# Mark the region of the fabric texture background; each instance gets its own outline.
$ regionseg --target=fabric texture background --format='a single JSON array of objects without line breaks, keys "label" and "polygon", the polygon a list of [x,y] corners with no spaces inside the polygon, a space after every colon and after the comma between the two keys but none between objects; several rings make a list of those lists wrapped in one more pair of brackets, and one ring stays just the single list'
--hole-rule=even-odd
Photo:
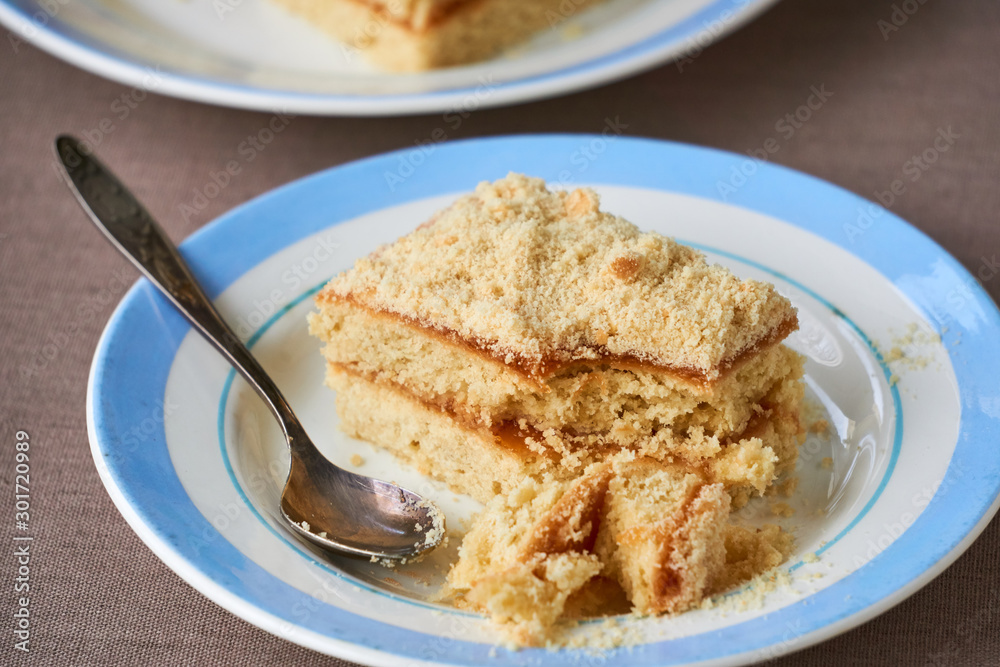
[{"label": "fabric texture background", "polygon": [[[413,145],[443,126],[450,138],[529,132],[600,132],[611,119],[629,135],[665,138],[746,153],[775,138],[780,146],[770,160],[815,175],[870,199],[901,178],[907,187],[890,208],[938,241],[976,274],[996,301],[1000,292],[996,257],[1000,252],[1000,4],[987,0],[910,2],[919,9],[897,30],[882,34],[894,8],[890,0],[788,0],[680,67],[674,63],[596,90],[519,106],[474,112],[455,129],[440,114],[378,119],[297,117],[207,205],[191,214],[196,189],[237,156],[239,144],[268,124],[271,114],[238,111],[150,95],[121,117],[126,87],[83,72],[27,45],[0,44],[0,438],[0,497],[10,499],[0,530],[9,546],[13,535],[14,432],[22,428],[31,434],[32,616],[31,654],[13,652],[9,619],[0,623],[0,663],[52,665],[189,664],[345,664],[269,635],[210,602],[163,565],[133,534],[104,491],[90,456],[85,421],[85,395],[90,360],[105,322],[126,288],[137,276],[85,219],[54,168],[53,138],[63,131],[99,140],[98,153],[138,195],[177,241],[230,208],[299,176],[384,151]],[[962,558],[918,593],[873,621],[811,649],[776,659],[777,665],[996,665],[1000,659],[1000,523],[995,520]],[[904,173],[908,160],[932,146],[940,130],[958,137],[915,182]],[[832,94],[790,137],[778,124],[807,100],[814,86]],[[0,558],[3,619],[12,614],[13,558]],[[41,354],[49,343],[57,352],[50,359]]]}]

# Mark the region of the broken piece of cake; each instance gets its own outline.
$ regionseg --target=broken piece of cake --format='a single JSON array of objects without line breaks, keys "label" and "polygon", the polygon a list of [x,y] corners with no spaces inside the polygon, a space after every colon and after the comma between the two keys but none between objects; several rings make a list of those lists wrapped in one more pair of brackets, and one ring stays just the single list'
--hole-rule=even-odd
[{"label": "broken piece of cake", "polygon": [[606,464],[596,464],[588,473],[570,483],[550,479],[538,481],[528,477],[508,496],[496,496],[463,540],[459,559],[449,572],[445,594],[456,598],[457,602],[486,612],[505,629],[513,642],[520,645],[542,644],[550,629],[563,614],[568,600],[602,572],[603,564],[594,552],[612,471]]},{"label": "broken piece of cake", "polygon": [[701,253],[601,210],[593,190],[549,190],[542,180],[514,174],[493,183],[484,183],[402,239],[378,249],[335,278],[317,296],[309,330],[326,343],[323,351],[343,430],[388,450],[433,478],[490,506],[466,538],[448,584],[462,600],[514,628],[521,642],[539,641],[572,598],[596,578],[617,582],[635,609],[644,613],[678,612],[695,605],[725,577],[728,514],[793,470],[802,433],[798,418],[802,392],[802,357],[780,343],[797,325],[796,309],[768,283],[740,279],[723,267],[708,264]]},{"label": "broken piece of cake", "polygon": [[553,27],[602,0],[575,0],[567,7],[566,0],[277,0],[280,4],[364,55],[370,61],[386,70],[406,72],[426,70],[475,62],[492,57],[504,49],[524,41],[542,30]]},{"label": "broken piece of cake", "polygon": [[458,560],[449,573],[446,593],[456,597],[458,603],[488,612],[515,645],[545,645],[551,630],[573,595],[587,594],[586,587],[610,579],[622,588],[636,613],[649,614],[683,611],[697,604],[722,576],[726,561],[725,530],[731,502],[722,485],[709,483],[693,469],[621,452],[607,463],[595,464],[573,482],[527,479],[508,496],[499,496],[490,503],[463,540]]}]

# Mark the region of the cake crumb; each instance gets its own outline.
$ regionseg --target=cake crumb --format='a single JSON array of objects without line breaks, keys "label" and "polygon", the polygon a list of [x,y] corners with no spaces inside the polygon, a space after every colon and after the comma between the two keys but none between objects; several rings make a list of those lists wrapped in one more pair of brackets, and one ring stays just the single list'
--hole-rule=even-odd
[{"label": "cake crumb", "polygon": [[310,532],[310,524],[306,521],[302,520],[300,523],[301,528],[307,532]]},{"label": "cake crumb", "polygon": [[890,349],[888,353],[884,355],[884,359],[887,363],[891,363],[905,358],[905,356],[902,350],[899,346],[895,346]]},{"label": "cake crumb", "polygon": [[584,649],[593,657],[602,658],[604,652],[615,649],[630,648],[641,643],[643,639],[643,633],[636,624],[624,623],[623,620],[629,620],[640,617],[634,613],[625,617],[607,617],[595,623],[584,624],[577,622],[573,623],[573,627],[581,627],[586,632],[568,633],[564,632],[548,643],[546,648]]},{"label": "cake crumb", "polygon": [[381,558],[375,555],[370,557],[370,562],[374,564],[380,565],[389,569],[395,569],[399,565],[407,563],[407,559],[402,559],[398,561],[387,558]]},{"label": "cake crumb", "polygon": [[353,466],[357,467],[362,465],[365,463],[365,459],[360,455],[355,453],[350,456],[350,462]]},{"label": "cake crumb", "polygon": [[776,568],[759,575],[750,580],[743,589],[735,593],[730,593],[706,600],[701,605],[702,610],[712,609],[724,612],[742,612],[761,609],[768,595],[778,589],[791,587],[791,578],[787,570]]},{"label": "cake crumb", "polygon": [[773,515],[788,518],[795,514],[795,510],[788,503],[782,502],[777,502],[770,505],[770,510]]},{"label": "cake crumb", "polygon": [[830,457],[825,457],[821,460],[820,464],[822,468],[828,470],[832,469],[833,465],[833,459]]},{"label": "cake crumb", "polygon": [[585,31],[582,25],[578,23],[571,23],[564,28],[560,33],[560,36],[563,41],[572,41],[578,39],[584,35]]},{"label": "cake crumb", "polygon": [[431,521],[430,525],[425,527],[418,524],[415,526],[416,532],[424,532],[423,540],[418,541],[417,545],[431,547],[435,545],[446,547],[448,543],[448,539],[444,513],[435,505],[428,500],[422,498],[416,503],[417,507],[425,510]]},{"label": "cake crumb", "polygon": [[[400,574],[414,581],[420,585],[426,587],[431,585],[430,579],[425,575],[419,574],[419,573],[404,569],[399,571]],[[437,613],[440,615],[441,611]]]},{"label": "cake crumb", "polygon": [[767,495],[779,495],[783,497],[791,497],[794,493],[798,486],[799,482],[798,476],[792,475],[780,482],[773,484],[767,491]]},{"label": "cake crumb", "polygon": [[825,435],[828,433],[830,426],[829,421],[825,419],[818,419],[811,423],[808,429],[809,432],[821,435]]},{"label": "cake crumb", "polygon": [[802,561],[809,564],[818,562],[821,559],[817,556],[815,552],[811,552],[806,554],[802,557]]},{"label": "cake crumb", "polygon": [[917,324],[912,322],[907,325],[905,333],[892,337],[891,346],[887,351],[877,346],[883,362],[891,367],[893,371],[889,379],[890,385],[894,386],[900,379],[898,372],[902,370],[912,371],[925,369],[934,359],[934,348],[941,345],[941,334],[923,329]]}]

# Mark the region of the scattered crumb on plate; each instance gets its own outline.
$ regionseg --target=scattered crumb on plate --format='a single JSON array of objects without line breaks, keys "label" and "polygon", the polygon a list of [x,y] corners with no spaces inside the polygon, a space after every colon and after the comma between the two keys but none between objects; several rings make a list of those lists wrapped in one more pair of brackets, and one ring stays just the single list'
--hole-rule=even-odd
[{"label": "scattered crumb on plate", "polygon": [[808,428],[808,431],[820,435],[824,435],[828,433],[830,427],[829,420],[821,418],[812,422]]},{"label": "scattered crumb on plate", "polygon": [[776,502],[770,505],[770,512],[774,515],[788,518],[795,514],[795,510],[788,503],[782,502]]}]

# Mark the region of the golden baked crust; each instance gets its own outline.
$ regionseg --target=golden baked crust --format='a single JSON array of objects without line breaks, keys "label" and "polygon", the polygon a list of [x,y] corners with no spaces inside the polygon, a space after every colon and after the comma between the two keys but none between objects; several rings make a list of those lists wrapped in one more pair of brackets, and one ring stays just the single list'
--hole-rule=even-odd
[{"label": "golden baked crust", "polygon": [[344,299],[373,312],[385,312],[473,347],[536,378],[544,378],[573,363],[620,360],[666,368],[713,383],[744,354],[777,342],[796,327],[796,315],[788,300],[766,283],[739,279],[725,268],[708,265],[701,253],[655,233],[642,233],[626,220],[600,211],[596,194],[591,190],[549,191],[542,180],[514,174],[493,183],[480,183],[474,194],[464,197],[410,234],[358,261],[354,268],[332,280],[316,299],[320,305]]}]

